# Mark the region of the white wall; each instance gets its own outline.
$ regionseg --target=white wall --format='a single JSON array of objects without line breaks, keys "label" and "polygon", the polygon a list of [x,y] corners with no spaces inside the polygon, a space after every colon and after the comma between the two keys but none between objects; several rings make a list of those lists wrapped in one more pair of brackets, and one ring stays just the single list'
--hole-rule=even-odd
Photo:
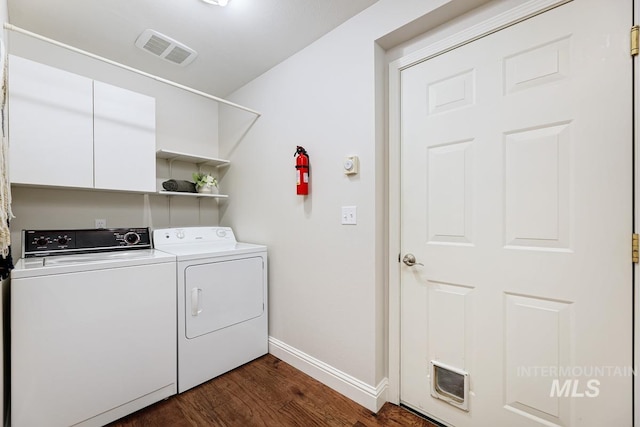
[{"label": "white wall", "polygon": [[[272,337],[311,358],[367,385],[370,391],[385,384],[386,368],[385,264],[393,254],[385,255],[386,169],[384,122],[384,51],[374,41],[442,6],[468,8],[469,2],[439,0],[382,0],[308,47],[234,93],[230,99],[261,111],[263,115],[239,143],[238,138],[247,122],[224,108],[221,112],[221,153],[233,162],[228,174],[230,193],[234,196],[221,212],[221,224],[233,226],[240,240],[269,244],[270,333]],[[304,146],[311,156],[311,194],[306,198],[295,195],[294,152],[297,144]],[[355,178],[343,175],[341,165],[347,155],[359,155],[361,172]],[[358,223],[355,227],[340,225],[341,206],[357,205]]]},{"label": "white wall", "polygon": [[[155,227],[200,225],[216,225],[218,221],[218,204],[212,199],[205,199],[153,196],[108,192],[31,188],[13,186],[13,210],[16,217],[11,224],[14,255],[19,257],[21,240],[20,233],[21,229],[64,228],[93,228],[95,218],[106,218],[108,227],[148,226]],[[152,96],[156,97],[156,145],[158,149],[167,149],[214,157],[218,156],[218,104],[210,100],[103,63],[35,39],[16,33],[9,32],[9,52],[13,54]],[[191,180],[191,173],[197,169],[195,165],[177,162],[173,166],[174,178]],[[167,161],[157,161],[158,178],[168,178]],[[129,157],[125,151],[122,155],[122,167],[135,167],[136,159]],[[60,152],[59,167],[74,167],[64,160],[70,154]],[[167,62],[167,67],[175,66]],[[34,117],[34,127],[38,119]],[[224,191],[224,182],[220,185]]]}]

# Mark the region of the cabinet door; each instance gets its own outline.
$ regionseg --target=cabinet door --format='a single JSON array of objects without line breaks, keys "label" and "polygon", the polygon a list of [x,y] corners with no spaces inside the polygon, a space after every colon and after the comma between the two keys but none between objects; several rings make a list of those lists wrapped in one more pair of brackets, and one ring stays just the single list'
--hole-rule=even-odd
[{"label": "cabinet door", "polygon": [[9,84],[8,88],[9,112],[10,176],[11,183],[93,188],[93,163],[92,80],[84,77],[22,58],[9,55]]},{"label": "cabinet door", "polygon": [[155,98],[103,83],[94,80],[94,150],[95,188],[108,189],[156,192],[155,171]]}]

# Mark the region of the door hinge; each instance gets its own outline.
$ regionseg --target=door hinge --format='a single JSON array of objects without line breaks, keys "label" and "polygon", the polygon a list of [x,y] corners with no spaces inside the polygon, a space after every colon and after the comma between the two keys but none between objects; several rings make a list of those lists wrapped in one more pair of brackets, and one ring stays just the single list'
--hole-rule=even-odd
[{"label": "door hinge", "polygon": [[630,37],[630,54],[631,56],[635,56],[639,54],[640,50],[640,26],[636,25],[631,28]]},{"label": "door hinge", "polygon": [[639,243],[640,239],[640,235],[636,233],[632,234],[632,262],[635,263],[639,263],[640,261],[640,245]]}]

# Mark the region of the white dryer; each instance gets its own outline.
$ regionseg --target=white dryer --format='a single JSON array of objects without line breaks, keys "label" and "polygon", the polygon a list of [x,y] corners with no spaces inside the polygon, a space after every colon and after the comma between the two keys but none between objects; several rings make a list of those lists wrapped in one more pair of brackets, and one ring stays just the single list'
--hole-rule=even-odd
[{"label": "white dryer", "polygon": [[153,232],[154,248],[177,256],[178,342],[178,393],[182,392],[268,353],[267,256],[266,246],[237,242],[232,229],[227,227],[187,227],[183,228],[158,229]]}]

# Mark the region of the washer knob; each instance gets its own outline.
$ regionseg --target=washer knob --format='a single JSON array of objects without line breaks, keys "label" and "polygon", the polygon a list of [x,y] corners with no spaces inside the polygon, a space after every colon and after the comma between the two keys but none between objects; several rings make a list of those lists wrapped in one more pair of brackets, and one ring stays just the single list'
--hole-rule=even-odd
[{"label": "washer knob", "polygon": [[126,243],[130,245],[134,245],[138,243],[140,241],[140,237],[137,233],[133,232],[128,232],[124,235],[124,239]]},{"label": "washer knob", "polygon": [[57,240],[58,244],[61,245],[66,245],[68,242],[68,237],[66,236],[59,236]]},{"label": "washer knob", "polygon": [[47,238],[43,237],[37,238],[35,242],[37,246],[43,246],[47,245],[48,241]]},{"label": "washer knob", "polygon": [[179,239],[184,239],[185,235],[185,234],[184,230],[177,230],[176,233],[176,237]]},{"label": "washer knob", "polygon": [[217,236],[222,238],[226,237],[227,231],[223,229],[218,229],[216,232]]}]

